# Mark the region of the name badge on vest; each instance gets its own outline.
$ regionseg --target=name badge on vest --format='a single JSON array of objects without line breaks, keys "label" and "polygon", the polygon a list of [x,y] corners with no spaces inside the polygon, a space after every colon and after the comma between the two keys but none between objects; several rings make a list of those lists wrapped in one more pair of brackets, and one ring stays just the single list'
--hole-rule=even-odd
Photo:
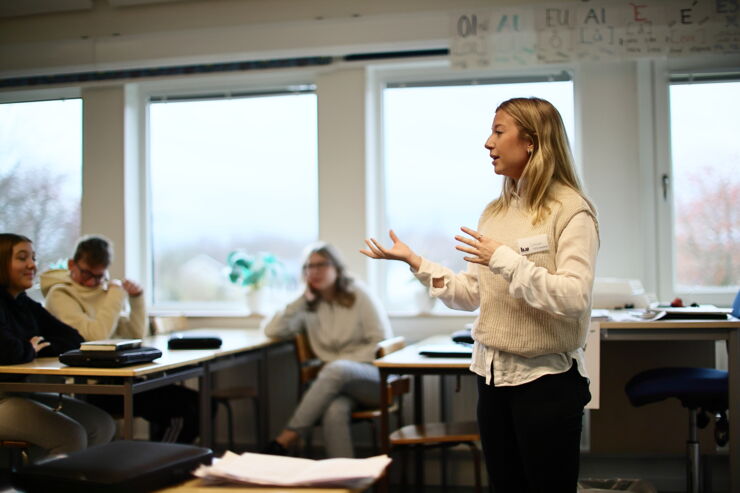
[{"label": "name badge on vest", "polygon": [[519,239],[517,242],[519,249],[519,254],[526,255],[537,253],[544,252],[549,250],[548,240],[545,234]]}]

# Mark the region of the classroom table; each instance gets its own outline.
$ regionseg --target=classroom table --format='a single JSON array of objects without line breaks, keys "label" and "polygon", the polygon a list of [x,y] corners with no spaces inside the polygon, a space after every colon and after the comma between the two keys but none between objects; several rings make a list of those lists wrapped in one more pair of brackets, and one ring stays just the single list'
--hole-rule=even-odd
[{"label": "classroom table", "polygon": [[670,341],[685,340],[708,341],[725,341],[727,349],[729,380],[729,425],[730,429],[729,456],[730,492],[740,493],[740,418],[740,368],[740,320],[706,320],[669,320],[647,321],[600,321],[599,326],[602,343],[610,341]]},{"label": "classroom table", "polygon": [[232,485],[206,486],[200,479],[193,479],[177,485],[158,490],[154,493],[259,493],[358,493],[364,490],[341,488],[321,488],[289,487],[256,487]]},{"label": "classroom table", "polygon": [[[359,493],[364,490],[357,489],[337,488],[271,487],[257,487],[233,485],[228,485],[208,486],[200,479],[194,478],[175,485],[156,490],[154,493]],[[4,489],[0,488],[0,493],[21,493],[17,490],[9,486]]]},{"label": "classroom table", "polygon": [[13,392],[46,392],[70,394],[98,394],[121,395],[123,399],[123,439],[133,439],[133,396],[138,393],[194,378],[198,378],[200,398],[200,439],[203,446],[212,447],[211,412],[211,381],[214,372],[255,360],[258,364],[258,389],[263,419],[263,437],[259,437],[261,445],[266,443],[266,435],[269,429],[268,394],[267,376],[264,367],[267,350],[271,347],[284,342],[267,338],[258,330],[220,329],[193,329],[193,333],[219,336],[223,342],[219,349],[179,350],[168,350],[167,342],[171,334],[147,337],[142,345],[158,347],[164,355],[153,362],[119,368],[70,367],[62,364],[57,357],[37,358],[29,363],[0,366],[0,374],[49,377],[48,381],[33,380],[14,382],[0,381],[0,391]]}]

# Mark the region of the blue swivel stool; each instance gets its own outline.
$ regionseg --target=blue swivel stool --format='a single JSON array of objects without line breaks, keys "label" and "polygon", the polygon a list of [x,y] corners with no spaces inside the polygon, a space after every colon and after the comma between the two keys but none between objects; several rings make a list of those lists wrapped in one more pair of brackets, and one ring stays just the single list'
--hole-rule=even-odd
[{"label": "blue swivel stool", "polygon": [[674,397],[680,400],[683,406],[689,409],[689,435],[687,441],[687,493],[700,493],[700,454],[697,433],[698,428],[705,428],[709,422],[709,415],[716,415],[715,440],[721,446],[726,444],[729,438],[729,425],[727,420],[728,398],[728,372],[709,368],[675,367],[649,369],[636,375],[627,384],[625,390],[631,403],[635,406],[641,406]]}]

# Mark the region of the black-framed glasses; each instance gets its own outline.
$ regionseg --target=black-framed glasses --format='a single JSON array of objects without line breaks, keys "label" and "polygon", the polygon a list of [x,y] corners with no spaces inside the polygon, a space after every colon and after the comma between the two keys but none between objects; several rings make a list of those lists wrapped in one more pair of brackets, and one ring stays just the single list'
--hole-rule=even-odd
[{"label": "black-framed glasses", "polygon": [[91,279],[98,283],[102,282],[107,280],[108,276],[108,272],[107,270],[99,274],[96,274],[89,270],[81,268],[76,262],[75,264],[80,274],[81,281],[85,282]]},{"label": "black-framed glasses", "polygon": [[328,261],[323,261],[325,262],[310,263],[305,265],[304,268],[306,271],[315,270],[322,270],[327,268],[331,266],[333,264],[332,263]]}]

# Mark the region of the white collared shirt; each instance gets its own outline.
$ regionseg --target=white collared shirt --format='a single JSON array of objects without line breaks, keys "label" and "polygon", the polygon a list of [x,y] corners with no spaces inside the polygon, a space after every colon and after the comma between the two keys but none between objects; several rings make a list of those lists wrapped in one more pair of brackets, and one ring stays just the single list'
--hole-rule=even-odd
[{"label": "white collared shirt", "polygon": [[[558,242],[556,261],[557,271],[549,274],[544,267],[539,267],[526,258],[505,245],[496,249],[488,265],[493,272],[500,275],[509,282],[509,294],[516,298],[522,298],[531,306],[557,315],[570,317],[582,310],[584,292],[591,293],[598,243],[598,234],[592,217],[586,211],[575,215],[564,229]],[[571,361],[575,359],[580,374],[587,378],[583,349],[562,353],[550,354],[529,358],[488,347],[476,341],[473,352],[471,371],[485,378],[487,384],[498,386],[520,385],[534,380],[544,375],[566,372],[571,366]],[[452,308],[473,310],[480,302],[477,277],[469,271],[458,274],[441,265],[423,259],[420,268],[414,275],[430,287],[429,294],[440,298]],[[444,288],[435,288],[431,281],[435,278],[445,278]]]}]

